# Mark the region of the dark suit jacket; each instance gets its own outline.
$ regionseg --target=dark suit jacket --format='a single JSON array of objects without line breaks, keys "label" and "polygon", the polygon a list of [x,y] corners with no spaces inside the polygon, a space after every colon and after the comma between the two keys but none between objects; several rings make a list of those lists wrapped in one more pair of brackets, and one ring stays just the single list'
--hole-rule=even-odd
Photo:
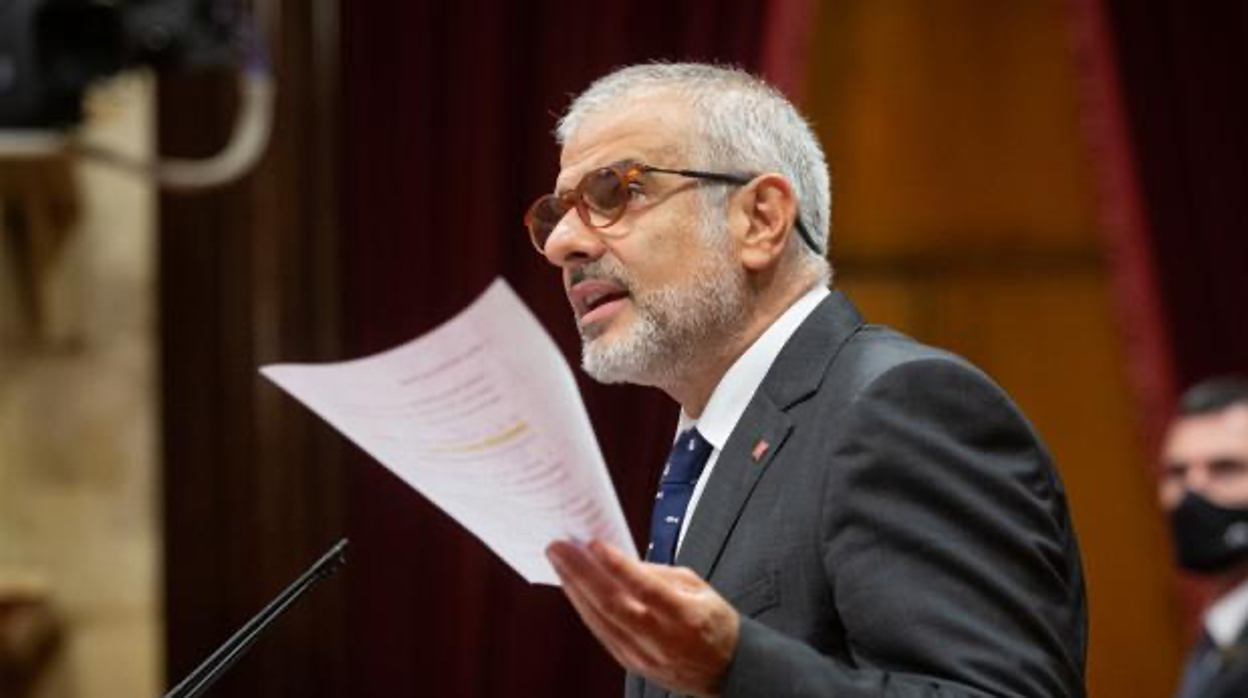
[{"label": "dark suit jacket", "polygon": [[1248,628],[1245,628],[1240,634],[1235,644],[1228,650],[1223,653],[1222,665],[1215,677],[1197,694],[1197,698],[1243,698],[1248,695]]},{"label": "dark suit jacket", "polygon": [[[938,696],[1020,696],[1046,698],[1084,695],[1086,612],[1081,565],[1061,483],[1042,444],[1022,414],[998,386],[963,359],[917,343],[884,327],[866,325],[845,295],[835,291],[804,322],[782,350],[722,451],[686,533],[676,564],[690,567],[722,593],[743,616],[739,642],[727,676],[725,696],[862,698]],[[625,685],[629,698],[667,696],[663,689],[630,674]],[[760,442],[768,444],[761,459],[751,457]]]}]

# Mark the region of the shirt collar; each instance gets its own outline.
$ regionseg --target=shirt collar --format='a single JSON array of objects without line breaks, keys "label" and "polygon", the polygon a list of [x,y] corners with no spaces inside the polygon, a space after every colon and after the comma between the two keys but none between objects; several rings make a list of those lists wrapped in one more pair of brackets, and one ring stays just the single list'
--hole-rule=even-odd
[{"label": "shirt collar", "polygon": [[1228,593],[1219,598],[1206,612],[1204,618],[1206,630],[1218,647],[1226,648],[1235,644],[1248,621],[1248,578]]},{"label": "shirt collar", "polygon": [[824,285],[818,284],[788,307],[771,325],[732,365],[714,389],[700,418],[692,419],[682,409],[678,427],[678,434],[696,426],[699,432],[717,451],[722,450],[728,438],[783,347],[801,324],[830,292]]}]

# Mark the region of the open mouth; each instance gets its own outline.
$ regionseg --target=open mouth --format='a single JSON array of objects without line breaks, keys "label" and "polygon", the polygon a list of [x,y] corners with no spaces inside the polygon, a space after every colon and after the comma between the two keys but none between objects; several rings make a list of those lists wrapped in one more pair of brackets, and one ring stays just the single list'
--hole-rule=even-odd
[{"label": "open mouth", "polygon": [[608,303],[626,298],[628,296],[627,292],[619,291],[592,295],[586,298],[585,304],[587,313],[592,311]]},{"label": "open mouth", "polygon": [[629,296],[627,288],[615,281],[593,279],[578,283],[569,290],[569,296],[576,314],[582,325],[604,319],[615,312]]}]

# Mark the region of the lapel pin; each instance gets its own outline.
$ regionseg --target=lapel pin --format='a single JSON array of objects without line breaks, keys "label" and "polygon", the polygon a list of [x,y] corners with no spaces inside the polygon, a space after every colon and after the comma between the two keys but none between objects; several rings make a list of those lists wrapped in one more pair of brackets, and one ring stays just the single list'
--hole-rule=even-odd
[{"label": "lapel pin", "polygon": [[755,446],[751,454],[754,461],[759,462],[768,450],[769,446],[768,442],[765,440],[759,440]]}]

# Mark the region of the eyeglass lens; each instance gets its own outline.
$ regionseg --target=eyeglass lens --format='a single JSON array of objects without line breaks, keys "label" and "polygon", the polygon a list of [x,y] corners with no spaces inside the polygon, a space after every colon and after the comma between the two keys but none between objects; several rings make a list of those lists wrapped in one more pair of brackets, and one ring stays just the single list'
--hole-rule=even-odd
[{"label": "eyeglass lens", "polygon": [[620,219],[629,200],[630,173],[623,173],[614,168],[600,168],[587,174],[574,190],[560,195],[548,195],[539,200],[531,210],[528,221],[531,234],[539,249],[544,249],[547,240],[560,220],[575,206],[584,223],[593,227],[607,227]]}]

